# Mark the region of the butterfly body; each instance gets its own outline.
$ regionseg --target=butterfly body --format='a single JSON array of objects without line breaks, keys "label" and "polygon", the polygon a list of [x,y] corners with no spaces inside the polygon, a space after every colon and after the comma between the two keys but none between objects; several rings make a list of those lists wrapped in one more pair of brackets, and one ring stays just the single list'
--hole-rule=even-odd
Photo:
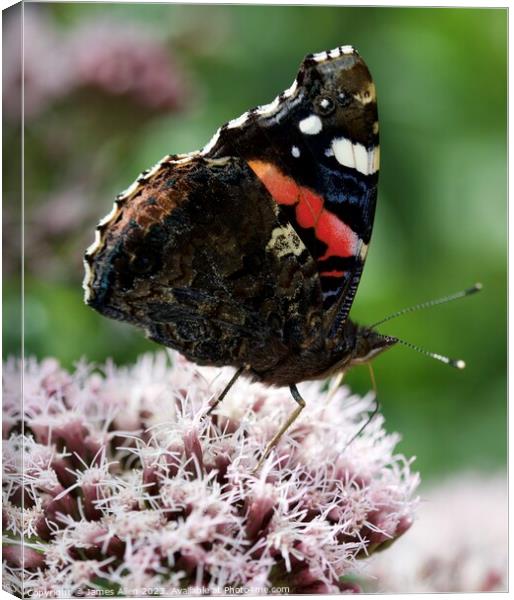
[{"label": "butterfly body", "polygon": [[353,48],[347,46],[306,57],[293,85],[270,104],[250,111],[221,127],[206,147],[188,155],[167,156],[118,197],[112,212],[98,225],[95,243],[86,251],[85,301],[104,315],[141,326],[151,339],[177,350],[197,364],[243,368],[246,375],[269,384],[290,386],[304,380],[321,378],[365,361],[394,342],[352,322],[348,317],[363,268],[373,223],[378,181],[378,126],[375,91],[368,69]]}]

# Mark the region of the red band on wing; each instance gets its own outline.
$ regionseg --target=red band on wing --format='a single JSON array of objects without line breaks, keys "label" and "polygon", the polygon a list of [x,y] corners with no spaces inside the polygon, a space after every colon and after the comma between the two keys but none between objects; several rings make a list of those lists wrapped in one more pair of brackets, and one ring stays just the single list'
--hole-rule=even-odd
[{"label": "red band on wing", "polygon": [[323,210],[323,198],[315,194],[306,188],[297,187],[298,194],[297,198],[296,217],[298,224],[302,227],[307,228],[312,227],[316,228]]},{"label": "red band on wing", "polygon": [[[314,228],[316,237],[327,245],[327,250],[323,256],[316,258],[325,259],[331,256],[349,257],[355,255],[358,245],[359,239],[356,233],[338,217],[333,213],[324,208],[324,198],[306,187],[299,186],[292,178],[283,174],[273,164],[256,160],[247,162],[251,168],[278,204],[296,205],[296,218],[298,225],[304,228]],[[331,272],[325,275],[337,276]]]},{"label": "red band on wing", "polygon": [[263,183],[277,203],[289,205],[295,204],[298,200],[298,187],[294,180],[281,174],[272,164],[259,161],[249,161],[248,164]]}]

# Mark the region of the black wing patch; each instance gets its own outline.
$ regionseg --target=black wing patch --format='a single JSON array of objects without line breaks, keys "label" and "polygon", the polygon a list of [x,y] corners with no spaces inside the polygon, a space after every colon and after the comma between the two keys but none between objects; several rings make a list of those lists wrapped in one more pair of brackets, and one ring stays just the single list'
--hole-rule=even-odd
[{"label": "black wing patch", "polygon": [[101,250],[95,254],[89,303],[102,313],[144,327],[152,339],[178,350],[198,363],[240,366],[249,363],[257,370],[269,368],[293,349],[304,345],[309,336],[319,336],[319,323],[313,315],[322,313],[322,299],[315,263],[292,228],[281,220],[276,205],[244,160],[231,158],[215,160],[196,158],[182,164],[171,161],[132,198],[106,232]]}]

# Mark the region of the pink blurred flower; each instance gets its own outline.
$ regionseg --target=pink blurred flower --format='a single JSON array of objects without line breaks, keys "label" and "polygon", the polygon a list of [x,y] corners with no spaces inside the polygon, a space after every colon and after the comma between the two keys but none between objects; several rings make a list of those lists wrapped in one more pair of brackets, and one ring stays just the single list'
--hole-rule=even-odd
[{"label": "pink blurred flower", "polygon": [[81,86],[91,86],[109,95],[130,97],[139,104],[153,110],[171,110],[180,106],[185,95],[184,78],[164,44],[139,26],[129,24],[107,23],[94,21],[79,27],[70,34],[69,46],[73,61],[73,67],[76,71],[76,83]]},{"label": "pink blurred flower", "polygon": [[22,66],[23,62],[24,88],[24,114],[26,120],[33,118],[43,110],[56,98],[69,93],[73,85],[70,64],[70,57],[63,47],[57,31],[50,20],[38,7],[25,7],[23,21],[21,21],[21,10],[6,19],[5,28],[3,74],[4,96],[4,109],[6,117],[17,123],[21,116],[22,100],[21,96]]},{"label": "pink blurred flower", "polygon": [[368,581],[365,588],[385,593],[482,592],[507,591],[508,571],[508,532],[507,481],[503,474],[464,473],[452,477],[427,489],[422,496],[418,519],[410,531],[391,551],[373,556],[367,569]]},{"label": "pink blurred flower", "polygon": [[[252,472],[264,447],[293,406],[288,391],[239,380],[212,418],[202,418],[211,401],[230,377],[232,371],[198,368],[176,354],[163,354],[143,356],[134,366],[118,368],[109,362],[100,372],[83,363],[70,375],[53,360],[25,362],[24,414],[20,407],[19,365],[11,360],[4,369],[4,399],[9,417],[4,445],[5,492],[4,527],[8,535],[5,580],[14,592],[24,579],[25,593],[39,590],[78,592],[106,585],[126,595],[175,594],[186,589],[193,593],[231,593],[230,588],[243,587],[247,593],[271,593],[274,587],[292,593],[334,593],[357,590],[355,584],[343,582],[342,578],[358,569],[359,559],[387,545],[407,529],[412,519],[418,476],[410,472],[410,462],[393,452],[399,436],[385,434],[382,417],[374,419],[359,438],[346,447],[372,408],[372,399],[350,396],[346,388],[324,392],[319,382],[300,386],[308,407],[255,476]],[[24,565],[15,539],[28,541]],[[25,435],[19,434],[20,419],[25,418]],[[20,511],[24,497],[25,515]]]},{"label": "pink blurred flower", "polygon": [[[150,31],[132,24],[94,20],[66,30],[59,29],[40,6],[25,6],[23,21],[24,109],[26,121],[32,119],[72,92],[90,89],[94,92],[132,101],[137,105],[150,111],[167,111],[180,108],[187,93],[184,73],[177,65],[164,41],[159,39]],[[4,87],[6,91],[4,104],[6,116],[16,122],[21,113],[21,101],[20,96],[22,72],[21,48],[20,44],[22,25],[18,16],[7,20],[5,38]]]}]

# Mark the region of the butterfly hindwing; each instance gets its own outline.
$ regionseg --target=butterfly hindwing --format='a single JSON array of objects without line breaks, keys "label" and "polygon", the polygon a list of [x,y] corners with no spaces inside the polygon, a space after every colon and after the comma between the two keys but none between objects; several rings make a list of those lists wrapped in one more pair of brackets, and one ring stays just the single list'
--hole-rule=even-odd
[{"label": "butterfly hindwing", "polygon": [[171,160],[127,203],[104,233],[101,247],[95,256],[95,267],[89,303],[108,316],[132,322],[144,327],[152,339],[176,349],[197,362],[220,365],[251,364],[255,370],[268,369],[294,347],[303,344],[312,332],[308,324],[316,313],[321,313],[322,302],[315,264],[300,239],[287,222],[281,222],[276,205],[244,160],[235,158],[211,159],[197,157],[191,161],[176,164]]}]

